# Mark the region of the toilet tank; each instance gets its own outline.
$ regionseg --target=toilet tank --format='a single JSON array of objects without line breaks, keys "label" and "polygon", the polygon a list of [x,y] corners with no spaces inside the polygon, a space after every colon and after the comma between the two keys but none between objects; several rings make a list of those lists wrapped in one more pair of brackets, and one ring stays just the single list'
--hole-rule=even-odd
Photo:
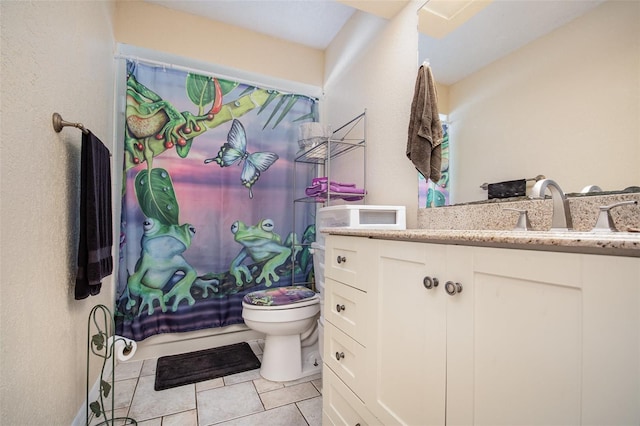
[{"label": "toilet tank", "polygon": [[338,205],[334,206],[319,208],[316,220],[316,240],[320,245],[324,246],[325,235],[319,230],[326,227],[341,227],[353,229],[375,229],[406,230],[406,210],[405,206],[363,205]]}]

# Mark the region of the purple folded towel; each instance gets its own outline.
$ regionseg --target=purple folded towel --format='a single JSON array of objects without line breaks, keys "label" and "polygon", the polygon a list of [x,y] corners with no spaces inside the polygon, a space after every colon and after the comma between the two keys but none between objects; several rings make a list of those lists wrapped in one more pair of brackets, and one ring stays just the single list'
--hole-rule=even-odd
[{"label": "purple folded towel", "polygon": [[354,201],[363,200],[363,196],[366,192],[364,189],[356,188],[356,185],[351,183],[341,183],[333,181],[329,181],[327,177],[320,177],[312,179],[312,185],[306,188],[305,191],[306,195],[310,197],[315,197],[317,201],[322,202],[326,201],[329,197],[332,199],[341,199],[347,201]]},{"label": "purple folded towel", "polygon": [[[331,194],[331,199],[338,199],[346,201],[358,201],[364,199],[364,195],[356,196],[358,195],[350,196]],[[314,199],[319,202],[323,202],[327,201],[326,193],[325,192],[322,196],[318,196]]]},{"label": "purple folded towel", "polygon": [[323,183],[317,184],[306,188],[305,192],[307,196],[315,196],[326,192],[328,191],[343,194],[365,194],[365,189],[356,188],[355,185],[344,185],[336,183],[332,181],[330,185]]},{"label": "purple folded towel", "polygon": [[[310,186],[316,186],[321,184],[325,184],[329,181],[327,177],[319,177],[317,178],[313,178],[312,181],[312,185]],[[357,185],[350,183],[338,183],[340,182],[331,181],[331,185],[337,185],[343,187],[354,187]]]},{"label": "purple folded towel", "polygon": [[[353,187],[343,187],[336,185],[330,185],[329,191],[342,194],[364,194],[366,190]],[[307,196],[314,196],[322,193],[327,192],[327,185],[320,185],[322,186],[310,187],[306,188],[305,192]]]}]

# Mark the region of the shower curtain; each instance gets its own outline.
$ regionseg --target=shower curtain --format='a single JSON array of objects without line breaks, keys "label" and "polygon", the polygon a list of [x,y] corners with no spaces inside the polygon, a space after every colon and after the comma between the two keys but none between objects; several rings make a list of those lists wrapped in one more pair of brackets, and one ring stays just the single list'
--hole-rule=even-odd
[{"label": "shower curtain", "polygon": [[450,161],[449,138],[449,125],[446,121],[446,116],[440,115],[443,131],[443,139],[441,145],[442,149],[441,154],[442,158],[441,165],[441,177],[438,183],[426,178],[418,171],[419,207],[424,208],[446,206],[450,204],[450,185],[451,187],[449,165]]},{"label": "shower curtain", "polygon": [[307,245],[315,239],[313,205],[297,210],[293,218],[293,180],[302,188],[311,180],[310,170],[297,170],[294,177],[293,161],[298,150],[297,138],[299,123],[317,120],[317,101],[305,96],[264,89],[225,79],[127,61],[127,77],[119,275],[116,296],[116,333],[138,341],[155,334],[190,331],[241,323],[242,297],[250,291],[308,281],[313,266]]}]

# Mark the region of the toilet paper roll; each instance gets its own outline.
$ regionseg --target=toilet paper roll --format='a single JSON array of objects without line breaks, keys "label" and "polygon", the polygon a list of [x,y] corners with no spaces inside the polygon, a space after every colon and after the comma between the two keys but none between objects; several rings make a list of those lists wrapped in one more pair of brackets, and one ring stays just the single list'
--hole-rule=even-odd
[{"label": "toilet paper roll", "polygon": [[[137,342],[118,335],[115,335],[108,338],[107,345],[109,349],[109,353],[112,353],[117,359],[117,360],[122,362],[130,360],[134,356],[137,349]],[[114,347],[112,352],[112,346]]]}]

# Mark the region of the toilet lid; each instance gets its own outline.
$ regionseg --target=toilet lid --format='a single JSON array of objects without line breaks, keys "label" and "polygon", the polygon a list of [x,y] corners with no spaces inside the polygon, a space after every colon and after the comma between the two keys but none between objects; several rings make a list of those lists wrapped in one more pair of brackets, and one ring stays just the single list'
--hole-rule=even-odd
[{"label": "toilet lid", "polygon": [[246,294],[243,299],[244,302],[250,305],[259,306],[279,306],[292,304],[306,301],[316,296],[316,293],[311,289],[301,286],[287,286],[256,291]]}]

